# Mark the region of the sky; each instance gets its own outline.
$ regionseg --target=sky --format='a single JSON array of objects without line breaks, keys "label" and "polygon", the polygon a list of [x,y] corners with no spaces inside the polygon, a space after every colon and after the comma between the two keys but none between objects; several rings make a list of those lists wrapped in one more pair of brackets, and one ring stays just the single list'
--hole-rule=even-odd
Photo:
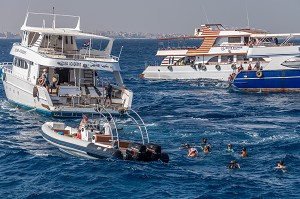
[{"label": "sky", "polygon": [[41,12],[52,13],[53,6],[55,9],[55,13],[81,16],[81,29],[88,32],[103,31],[117,31],[132,32],[155,33],[173,33],[191,35],[194,33],[194,29],[206,23],[220,23],[229,28],[246,28],[248,25],[248,17],[250,27],[267,31],[271,33],[291,33],[300,32],[300,26],[299,22],[300,16],[300,0],[0,0],[0,32],[8,31],[18,33],[23,22],[29,5],[29,11],[34,12]]}]

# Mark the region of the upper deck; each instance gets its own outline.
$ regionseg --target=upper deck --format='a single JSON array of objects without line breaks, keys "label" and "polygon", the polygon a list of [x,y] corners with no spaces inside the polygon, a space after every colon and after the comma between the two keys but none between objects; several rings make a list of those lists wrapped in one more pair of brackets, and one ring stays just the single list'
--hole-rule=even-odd
[{"label": "upper deck", "polygon": [[[57,59],[84,60],[97,61],[118,62],[119,58],[111,55],[113,40],[112,38],[82,32],[80,28],[80,16],[65,15],[41,13],[36,13],[28,12],[21,30],[23,31],[23,35],[21,44],[15,44],[29,49],[45,57]],[[65,24],[73,24],[73,26],[63,25]],[[92,48],[97,45],[97,50]],[[62,21],[58,21],[58,19],[62,19]],[[83,39],[80,41],[77,39]]]}]

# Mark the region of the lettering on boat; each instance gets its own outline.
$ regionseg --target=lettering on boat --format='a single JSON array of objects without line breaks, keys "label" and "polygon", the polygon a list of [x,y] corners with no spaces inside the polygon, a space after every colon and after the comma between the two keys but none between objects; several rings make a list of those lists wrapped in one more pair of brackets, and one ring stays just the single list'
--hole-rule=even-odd
[{"label": "lettering on boat", "polygon": [[64,61],[60,61],[56,63],[61,66],[79,66],[80,68],[81,64],[80,62],[70,62]]},{"label": "lettering on boat", "polygon": [[227,47],[221,47],[222,52],[223,51],[228,50],[240,50],[243,48],[240,46],[231,46]]},{"label": "lettering on boat", "polygon": [[103,68],[112,68],[112,67],[106,64],[96,63],[94,63],[90,65],[90,67],[94,67]]},{"label": "lettering on boat", "polygon": [[23,54],[26,54],[26,51],[21,49],[16,48],[15,51],[16,52]]}]

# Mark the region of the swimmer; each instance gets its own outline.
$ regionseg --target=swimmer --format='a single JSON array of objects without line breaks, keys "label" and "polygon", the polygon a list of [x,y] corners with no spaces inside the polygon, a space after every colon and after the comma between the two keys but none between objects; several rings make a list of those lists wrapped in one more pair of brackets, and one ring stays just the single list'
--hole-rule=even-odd
[{"label": "swimmer", "polygon": [[281,160],[280,160],[277,165],[278,166],[274,168],[282,169],[286,169],[286,166],[283,165],[283,161]]},{"label": "swimmer", "polygon": [[181,145],[182,149],[183,148],[189,149],[190,147],[190,145],[186,143],[186,144]]},{"label": "swimmer", "polygon": [[203,150],[205,153],[209,153],[210,151],[210,145],[207,145],[206,147],[205,145]]},{"label": "swimmer", "polygon": [[202,140],[202,144],[200,146],[203,150],[204,148],[207,144],[207,138],[203,137]]},{"label": "swimmer", "polygon": [[246,152],[246,148],[244,147],[242,148],[242,152],[241,156],[244,157],[248,157],[248,154]]},{"label": "swimmer", "polygon": [[189,157],[193,157],[197,156],[198,152],[196,148],[189,148],[188,155]]},{"label": "swimmer", "polygon": [[234,152],[233,148],[232,150],[232,145],[230,144],[228,144],[228,146],[226,150],[228,152]]},{"label": "swimmer", "polygon": [[237,161],[232,160],[229,165],[228,167],[229,169],[233,169],[237,168],[240,169],[240,167],[239,163],[235,162]]}]

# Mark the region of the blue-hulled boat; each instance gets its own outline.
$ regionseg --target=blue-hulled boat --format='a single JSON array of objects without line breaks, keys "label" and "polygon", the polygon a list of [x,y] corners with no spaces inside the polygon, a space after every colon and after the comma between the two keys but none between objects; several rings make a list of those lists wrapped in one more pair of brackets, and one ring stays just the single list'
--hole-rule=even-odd
[{"label": "blue-hulled boat", "polygon": [[[257,44],[252,46],[249,50],[247,54],[248,58],[256,59],[255,67],[244,70],[239,71],[237,75],[233,74],[233,78],[229,78],[230,83],[240,90],[251,91],[264,91],[268,92],[273,91],[277,92],[288,91],[300,91],[300,45],[295,45],[289,42],[293,37],[300,36],[300,32],[295,34],[266,34],[252,35],[253,38],[256,38]],[[261,58],[267,58],[271,60],[264,67],[260,62]],[[285,37],[285,40],[279,44],[277,37]],[[260,41],[266,41],[267,38],[269,42],[266,46],[266,42],[264,42],[264,45],[260,45]]]},{"label": "blue-hulled boat", "polygon": [[242,90],[253,91],[276,91],[280,92],[287,91],[300,91],[300,69],[287,69],[283,70],[269,70],[247,71],[242,71],[238,73],[232,84],[236,87]]}]

